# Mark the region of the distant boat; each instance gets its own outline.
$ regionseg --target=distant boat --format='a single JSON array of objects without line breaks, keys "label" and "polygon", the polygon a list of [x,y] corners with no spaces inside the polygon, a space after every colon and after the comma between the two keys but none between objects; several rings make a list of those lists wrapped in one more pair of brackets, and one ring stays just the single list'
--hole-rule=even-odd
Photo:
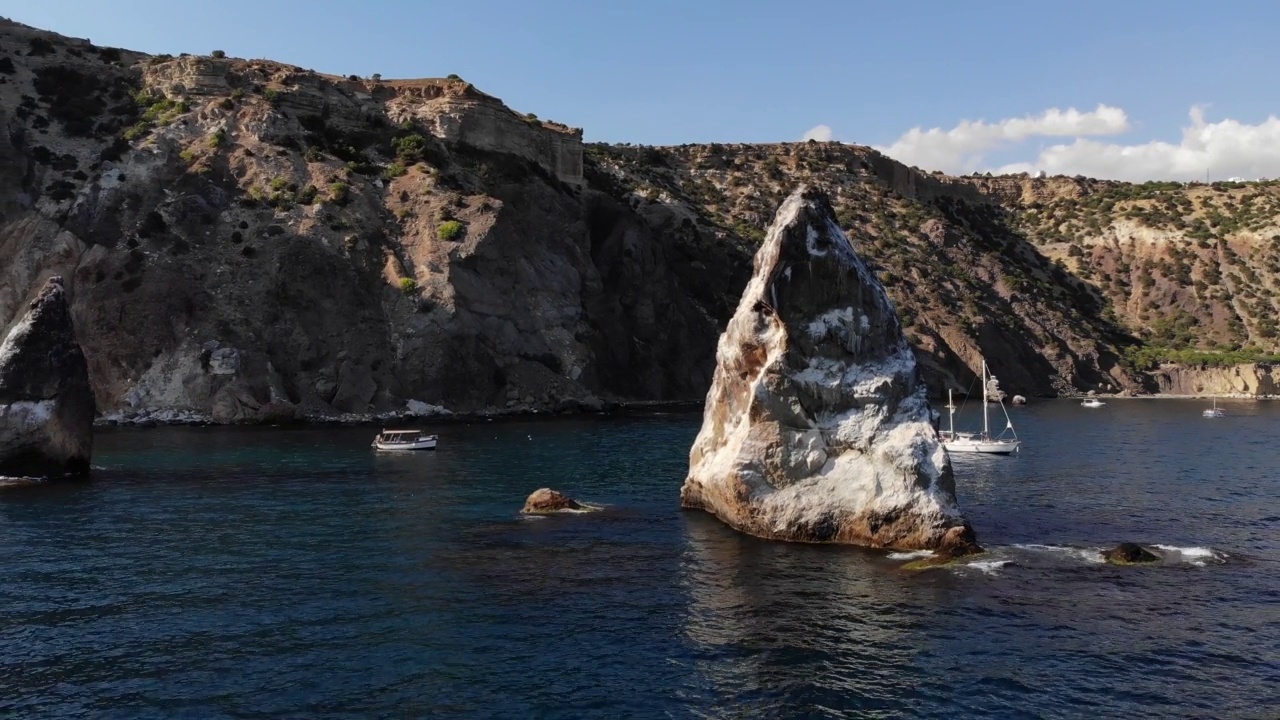
[{"label": "distant boat", "polygon": [[419,430],[384,430],[374,440],[373,447],[381,451],[398,451],[431,450],[436,449],[437,441],[437,435],[425,435]]},{"label": "distant boat", "polygon": [[1225,412],[1217,407],[1216,402],[1216,395],[1214,398],[1214,403],[1212,408],[1206,409],[1202,412],[1203,417],[1212,418],[1218,418],[1225,417]]},{"label": "distant boat", "polygon": [[1098,408],[1104,406],[1106,403],[1095,398],[1087,398],[1081,402],[1081,406],[1089,408]]},{"label": "distant boat", "polygon": [[[1018,450],[1021,442],[1017,438],[1011,422],[998,393],[996,399],[1005,415],[1006,421],[1006,430],[996,437],[992,437],[989,430],[988,407],[988,379],[995,382],[995,377],[991,376],[984,359],[982,365],[983,409],[983,428],[980,433],[958,432],[954,430],[954,415],[956,409],[953,402],[950,388],[948,392],[949,430],[939,432],[944,446],[948,452],[995,454],[1007,455]],[[1014,433],[1012,438],[1004,438],[1004,432]]]}]

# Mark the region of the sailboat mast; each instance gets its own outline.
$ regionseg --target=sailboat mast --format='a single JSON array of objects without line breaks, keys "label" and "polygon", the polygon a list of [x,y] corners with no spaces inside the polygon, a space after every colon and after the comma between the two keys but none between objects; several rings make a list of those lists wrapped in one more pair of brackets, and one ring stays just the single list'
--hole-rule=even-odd
[{"label": "sailboat mast", "polygon": [[952,397],[952,392],[951,388],[948,388],[948,399],[949,421],[949,437],[954,438],[954,416],[955,408]]},{"label": "sailboat mast", "polygon": [[988,396],[987,395],[987,366],[984,358],[982,365],[983,411],[983,433],[984,437],[989,436],[989,431],[987,405]]}]

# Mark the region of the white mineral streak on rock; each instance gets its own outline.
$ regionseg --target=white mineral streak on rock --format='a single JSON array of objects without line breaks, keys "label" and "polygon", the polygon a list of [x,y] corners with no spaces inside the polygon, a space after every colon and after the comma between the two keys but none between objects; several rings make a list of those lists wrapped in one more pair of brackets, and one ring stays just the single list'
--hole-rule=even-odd
[{"label": "white mineral streak on rock", "polygon": [[847,543],[904,550],[937,549],[960,554],[979,550],[956,502],[950,461],[939,441],[914,356],[883,287],[856,254],[822,193],[803,187],[784,202],[755,260],[754,273],[718,345],[715,378],[707,399],[703,426],[691,452],[690,471],[681,492],[682,506],[709,511],[734,528],[761,537],[798,541]]}]

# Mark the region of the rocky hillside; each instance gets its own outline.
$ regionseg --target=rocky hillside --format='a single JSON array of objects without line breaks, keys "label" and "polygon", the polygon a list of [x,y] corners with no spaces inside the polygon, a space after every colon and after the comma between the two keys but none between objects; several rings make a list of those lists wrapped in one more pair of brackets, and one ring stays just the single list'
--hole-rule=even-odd
[{"label": "rocky hillside", "polygon": [[0,325],[8,324],[50,274],[65,277],[100,410],[112,416],[171,411],[228,422],[391,412],[437,405],[464,412],[583,409],[619,402],[701,400],[710,382],[716,340],[750,274],[751,256],[780,200],[802,181],[827,187],[842,221],[895,298],[934,391],[971,388],[973,370],[984,355],[1009,392],[1046,396],[1095,388],[1173,390],[1196,385],[1195,378],[1152,375],[1158,360],[1248,361],[1274,350],[1275,228],[1272,187],[1137,186],[1070,179],[952,178],[921,173],[861,147],[819,143],[672,147],[582,146],[581,131],[515,112],[458,77],[406,81],[330,76],[278,63],[211,56],[158,57],[107,48],[0,20]]}]

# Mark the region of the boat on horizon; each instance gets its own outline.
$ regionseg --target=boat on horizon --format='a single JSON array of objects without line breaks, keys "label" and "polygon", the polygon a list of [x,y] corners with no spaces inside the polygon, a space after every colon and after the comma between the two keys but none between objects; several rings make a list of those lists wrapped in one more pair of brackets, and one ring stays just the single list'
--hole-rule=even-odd
[{"label": "boat on horizon", "polygon": [[1216,395],[1213,399],[1213,407],[1203,410],[1202,416],[1208,418],[1218,418],[1225,417],[1225,412],[1217,407],[1216,400]]},{"label": "boat on horizon", "polygon": [[436,435],[427,435],[419,430],[388,430],[384,428],[374,440],[371,446],[380,451],[399,451],[432,450],[436,449],[438,439]]},{"label": "boat on horizon", "polygon": [[[982,363],[983,413],[983,427],[981,432],[957,432],[954,427],[954,416],[956,408],[952,399],[952,391],[948,387],[949,430],[939,432],[944,448],[949,452],[1009,455],[1018,450],[1020,443],[999,393],[995,397],[1005,415],[1007,428],[998,436],[994,437],[990,434],[988,412],[988,382],[997,382],[995,376],[991,375],[984,359]],[[1005,432],[1013,433],[1013,438],[1004,438]]]}]

